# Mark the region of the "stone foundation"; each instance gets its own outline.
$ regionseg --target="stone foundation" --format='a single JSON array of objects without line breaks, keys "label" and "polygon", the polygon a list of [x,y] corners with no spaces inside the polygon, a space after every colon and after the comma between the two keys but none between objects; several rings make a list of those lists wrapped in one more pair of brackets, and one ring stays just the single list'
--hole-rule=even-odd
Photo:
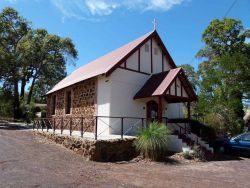
[{"label": "stone foundation", "polygon": [[135,138],[126,139],[100,140],[90,140],[72,137],[68,136],[64,136],[42,132],[35,132],[38,134],[48,139],[57,143],[57,144],[61,144],[67,148],[72,150],[81,155],[88,160],[94,161],[107,162],[122,161],[126,161],[130,160],[136,156],[136,152],[133,143],[135,139]]}]

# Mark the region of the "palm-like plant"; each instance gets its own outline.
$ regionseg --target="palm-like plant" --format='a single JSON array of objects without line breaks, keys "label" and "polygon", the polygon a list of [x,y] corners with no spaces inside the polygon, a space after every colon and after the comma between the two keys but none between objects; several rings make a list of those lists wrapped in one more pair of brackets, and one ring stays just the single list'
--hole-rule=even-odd
[{"label": "palm-like plant", "polygon": [[170,133],[169,129],[163,124],[155,121],[151,123],[150,123],[148,128],[139,130],[137,135],[139,139],[136,139],[134,145],[135,143],[136,150],[140,152],[143,157],[148,158],[154,160],[158,160],[165,156],[164,155],[167,149],[167,146],[168,136]]}]

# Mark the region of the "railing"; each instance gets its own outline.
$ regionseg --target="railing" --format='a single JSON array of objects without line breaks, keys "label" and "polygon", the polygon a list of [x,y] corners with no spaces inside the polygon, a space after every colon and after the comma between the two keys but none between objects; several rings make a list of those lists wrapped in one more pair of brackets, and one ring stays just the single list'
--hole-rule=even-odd
[{"label": "railing", "polygon": [[[180,123],[174,122],[172,123],[177,126],[179,129],[178,134],[179,132],[179,136],[182,136],[180,137],[184,136],[192,140],[189,135],[191,132],[190,126],[186,124],[188,123],[186,122],[184,123],[184,127],[179,124]],[[198,146],[199,142],[199,136],[198,136],[195,134],[192,135],[195,137],[195,142]],[[200,133],[201,135],[201,130]],[[171,120],[170,121],[171,123]]]},{"label": "railing", "polygon": [[[74,131],[79,131],[82,139],[86,131],[87,132],[93,133],[94,139],[97,140],[99,136],[100,136],[106,131],[120,132],[117,134],[120,135],[121,139],[131,131],[135,128],[142,128],[146,127],[151,120],[146,118],[138,117],[129,117],[107,116],[85,116],[75,117],[67,116],[61,117],[57,117],[47,118],[35,118],[33,125],[33,129],[41,129],[42,131],[46,130],[48,132],[52,129],[54,134],[57,129],[59,129],[62,135],[64,130],[69,130],[70,137]],[[161,119],[167,126],[167,118],[165,117]],[[101,128],[101,123],[103,129],[98,132],[98,128]],[[105,120],[110,120],[107,124]]]}]

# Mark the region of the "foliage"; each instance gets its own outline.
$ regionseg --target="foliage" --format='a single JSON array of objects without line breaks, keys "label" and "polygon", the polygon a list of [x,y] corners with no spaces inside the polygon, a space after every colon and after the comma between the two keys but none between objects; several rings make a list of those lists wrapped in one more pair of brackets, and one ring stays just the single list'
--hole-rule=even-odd
[{"label": "foliage", "polygon": [[154,160],[158,160],[165,156],[164,155],[167,149],[167,146],[168,136],[170,132],[167,127],[163,124],[162,124],[155,121],[151,123],[150,123],[148,128],[144,129],[140,129],[138,133],[138,138],[135,142],[135,146],[138,151],[144,156],[142,157],[148,158]]},{"label": "foliage", "polygon": [[8,91],[7,91],[2,88],[0,88],[0,116],[1,118],[6,117],[11,117],[13,116],[12,101],[11,102],[12,94]]},{"label": "foliage", "polygon": [[213,145],[213,143],[216,137],[216,133],[214,128],[210,126],[205,125],[199,122],[200,121],[193,120],[190,122],[190,126],[191,132],[197,135],[203,139],[203,140],[207,142],[211,145]]},{"label": "foliage", "polygon": [[203,161],[204,159],[205,161],[205,154],[202,150],[200,146],[194,146],[192,156],[193,154],[193,157]]},{"label": "foliage", "polygon": [[187,64],[183,64],[183,65],[178,66],[182,68],[183,68],[186,76],[187,76],[188,79],[191,83],[195,91],[196,89],[197,91],[198,83],[199,85],[198,75],[194,68],[195,67],[190,66],[192,65]]},{"label": "foliage", "polygon": [[200,146],[194,146],[193,151],[186,151],[182,153],[182,156],[186,159],[190,160],[194,159],[198,159],[202,161],[206,160],[205,159],[205,154],[202,150]]},{"label": "foliage", "polygon": [[244,114],[243,109],[243,101],[250,98],[250,45],[245,42],[250,35],[250,31],[244,28],[241,21],[228,18],[225,18],[221,20],[215,19],[210,23],[203,33],[202,40],[205,44],[205,47],[198,52],[197,56],[202,61],[199,65],[197,72],[193,71],[189,66],[188,70],[192,72],[192,75],[198,75],[196,85],[198,96],[198,102],[193,107],[194,114],[203,115],[205,123],[216,130],[217,134],[237,134],[243,130],[243,123],[242,119]]},{"label": "foliage", "polygon": [[[73,60],[77,58],[77,52],[71,39],[67,38],[63,38],[56,35],[49,34],[45,29],[33,29],[28,21],[19,15],[17,11],[11,8],[4,8],[0,14],[0,83],[2,83],[4,90],[8,90],[12,96],[11,98],[14,111],[13,114],[15,118],[18,118],[24,114],[20,109],[21,105],[25,106],[24,103],[29,105],[33,99],[39,102],[46,102],[43,100],[38,99],[45,94],[48,90],[66,75],[65,71],[67,62],[73,62]],[[27,90],[27,95],[24,94]]]},{"label": "foliage", "polygon": [[18,48],[23,38],[28,32],[30,30],[30,26],[28,22],[17,13],[14,9],[10,8],[5,8],[0,14],[0,66],[1,64],[0,71],[1,69],[0,76],[1,80],[5,89],[10,89],[13,93],[13,102],[14,116],[19,118],[19,100],[18,87],[18,83],[21,78],[21,72],[22,62],[20,59],[22,56]]},{"label": "foliage", "polygon": [[189,151],[186,151],[182,153],[182,155],[185,159],[190,160],[194,159],[193,158],[193,154]]}]

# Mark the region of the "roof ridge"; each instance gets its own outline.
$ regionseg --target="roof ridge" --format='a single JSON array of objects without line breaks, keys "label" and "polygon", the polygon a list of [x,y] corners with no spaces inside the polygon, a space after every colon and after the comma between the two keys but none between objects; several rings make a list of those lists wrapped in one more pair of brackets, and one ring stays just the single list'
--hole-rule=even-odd
[{"label": "roof ridge", "polygon": [[88,63],[81,66],[75,70],[70,74],[63,79],[52,88],[47,94],[49,94],[74,84],[94,77],[102,74],[106,74],[116,68],[117,63],[118,64],[128,55],[142,43],[154,34],[158,32],[154,30],[154,31],[149,32],[140,37],[113,50],[96,59],[93,60]]}]

